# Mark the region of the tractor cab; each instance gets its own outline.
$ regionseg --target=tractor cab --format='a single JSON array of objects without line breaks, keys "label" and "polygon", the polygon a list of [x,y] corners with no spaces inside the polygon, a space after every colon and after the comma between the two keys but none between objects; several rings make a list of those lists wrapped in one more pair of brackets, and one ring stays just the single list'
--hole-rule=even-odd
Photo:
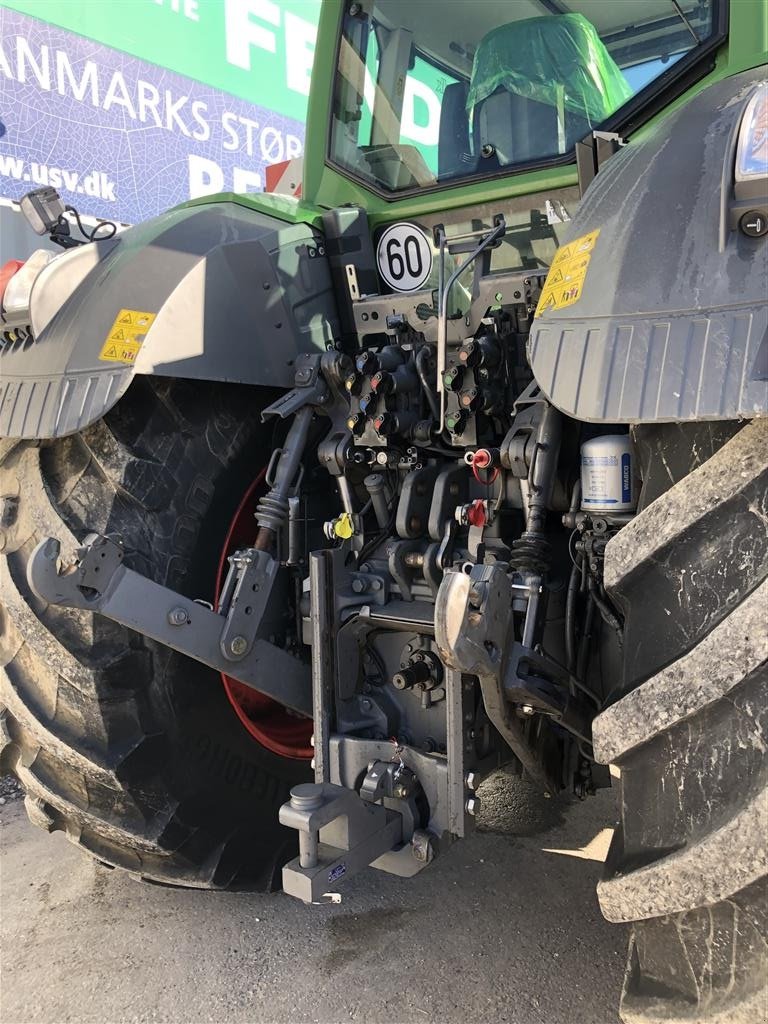
[{"label": "tractor cab", "polygon": [[497,0],[468,5],[396,0],[368,0],[327,7],[326,19],[339,15],[326,162],[374,193],[391,200],[432,189],[491,180],[515,172],[573,163],[575,144],[597,130],[610,131],[638,122],[638,113],[705,57],[721,37],[721,4],[711,0],[684,7],[666,0],[641,0],[610,4],[594,0],[525,0],[512,4]]}]

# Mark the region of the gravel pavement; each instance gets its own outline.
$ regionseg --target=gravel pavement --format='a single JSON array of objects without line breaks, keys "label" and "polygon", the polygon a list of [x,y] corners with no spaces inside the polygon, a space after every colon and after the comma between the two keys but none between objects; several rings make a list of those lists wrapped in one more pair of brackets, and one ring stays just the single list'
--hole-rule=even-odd
[{"label": "gravel pavement", "polygon": [[542,800],[519,782],[500,774],[483,785],[482,831],[455,846],[416,879],[403,880],[370,870],[349,882],[339,906],[307,907],[285,896],[174,890],[137,883],[121,872],[105,869],[81,854],[59,834],[49,837],[28,823],[21,801],[8,788],[0,806],[1,1024],[126,1024],[138,1022],[241,1024],[349,1024],[615,1024],[627,935],[601,918],[594,891],[616,809],[613,795],[607,791],[581,805]]}]

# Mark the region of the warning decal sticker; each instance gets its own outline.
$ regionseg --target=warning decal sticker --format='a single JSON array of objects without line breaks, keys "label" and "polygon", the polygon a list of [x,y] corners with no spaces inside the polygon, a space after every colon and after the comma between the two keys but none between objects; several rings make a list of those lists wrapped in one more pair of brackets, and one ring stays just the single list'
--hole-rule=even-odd
[{"label": "warning decal sticker", "polygon": [[128,365],[133,364],[148,331],[158,314],[128,309],[120,309],[104,342],[98,358],[102,361],[118,362]]},{"label": "warning decal sticker", "polygon": [[559,249],[551,265],[536,311],[536,317],[549,310],[564,308],[577,302],[580,297],[593,250],[600,230],[596,229]]}]

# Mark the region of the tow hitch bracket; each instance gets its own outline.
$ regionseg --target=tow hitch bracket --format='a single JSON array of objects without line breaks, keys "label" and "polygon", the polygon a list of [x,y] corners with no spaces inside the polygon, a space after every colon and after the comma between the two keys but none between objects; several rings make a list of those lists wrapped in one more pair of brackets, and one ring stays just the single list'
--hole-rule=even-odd
[{"label": "tow hitch bracket", "polygon": [[60,543],[54,538],[43,539],[32,552],[27,571],[29,585],[39,598],[51,604],[95,611],[235,679],[310,718],[313,714],[310,676],[307,666],[279,647],[256,635],[279,566],[269,553],[249,548],[230,557],[230,568],[218,611],[169,589],[124,566],[122,546],[113,539],[92,533],[78,551],[74,565],[59,571]]},{"label": "tow hitch bracket", "polygon": [[283,867],[283,888],[286,893],[309,903],[321,902],[341,879],[353,875],[399,844],[402,839],[403,819],[400,814],[381,805],[364,800],[353,790],[327,783],[297,785],[291,790],[291,800],[280,808],[279,819],[283,825],[297,829],[299,833],[299,856]]}]

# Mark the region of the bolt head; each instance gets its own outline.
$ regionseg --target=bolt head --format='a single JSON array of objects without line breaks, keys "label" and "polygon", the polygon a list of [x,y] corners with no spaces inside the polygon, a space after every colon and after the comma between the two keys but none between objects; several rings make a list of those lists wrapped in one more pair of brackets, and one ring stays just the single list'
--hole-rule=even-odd
[{"label": "bolt head", "polygon": [[465,778],[465,781],[467,789],[474,791],[477,787],[479,780],[478,774],[474,772],[468,772]]},{"label": "bolt head", "polygon": [[171,625],[179,626],[187,623],[188,617],[186,610],[182,607],[173,607],[168,614],[168,620]]},{"label": "bolt head", "polygon": [[244,654],[248,647],[248,643],[245,637],[239,635],[232,638],[230,642],[230,650],[233,655],[240,656]]},{"label": "bolt head", "polygon": [[435,853],[435,848],[429,833],[423,830],[416,830],[413,835],[411,841],[411,847],[414,858],[421,863],[428,864],[434,859]]},{"label": "bolt head", "polygon": [[526,716],[531,716],[535,714],[535,710],[533,706],[529,704],[522,704],[520,708],[521,713]]},{"label": "bolt head", "polygon": [[473,817],[476,816],[480,806],[480,801],[478,797],[474,796],[468,798],[465,805],[466,813]]}]

